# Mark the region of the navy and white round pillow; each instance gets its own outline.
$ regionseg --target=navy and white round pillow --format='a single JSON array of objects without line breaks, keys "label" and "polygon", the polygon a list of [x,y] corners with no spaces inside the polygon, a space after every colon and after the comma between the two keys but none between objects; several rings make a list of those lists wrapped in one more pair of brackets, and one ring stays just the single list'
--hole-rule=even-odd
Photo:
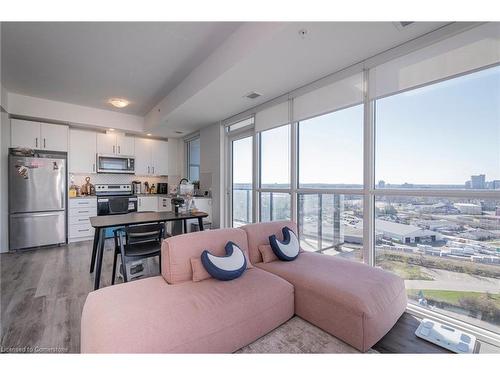
[{"label": "navy and white round pillow", "polygon": [[226,244],[225,248],[226,256],[217,256],[210,254],[208,250],[204,250],[201,256],[201,261],[204,267],[213,278],[224,281],[232,280],[237,278],[242,275],[245,270],[247,265],[245,256],[243,252],[235,243],[230,241]]},{"label": "navy and white round pillow", "polygon": [[288,227],[282,228],[283,237],[283,241],[278,240],[275,235],[269,236],[269,241],[272,249],[275,254],[280,260],[285,261],[293,261],[299,255],[300,247],[299,241],[295,233]]}]

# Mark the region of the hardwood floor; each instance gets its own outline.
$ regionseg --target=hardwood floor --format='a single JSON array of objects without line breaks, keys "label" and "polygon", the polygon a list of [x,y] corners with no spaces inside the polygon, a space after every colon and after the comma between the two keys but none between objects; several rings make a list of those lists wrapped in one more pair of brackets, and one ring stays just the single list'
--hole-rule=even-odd
[{"label": "hardwood floor", "polygon": [[[0,289],[1,293],[0,352],[41,352],[78,353],[80,340],[80,321],[81,313],[87,294],[93,290],[93,275],[89,273],[89,266],[92,241],[87,241],[68,245],[13,253],[0,254]],[[404,314],[395,326],[373,349],[383,353],[438,353],[447,351],[414,336],[414,332],[419,323],[418,319],[408,314]],[[102,287],[110,285],[112,263],[113,257],[112,242],[106,242],[101,282]],[[150,259],[146,264],[146,275],[158,275],[158,259]],[[500,348],[481,343],[478,352],[500,352]]]}]

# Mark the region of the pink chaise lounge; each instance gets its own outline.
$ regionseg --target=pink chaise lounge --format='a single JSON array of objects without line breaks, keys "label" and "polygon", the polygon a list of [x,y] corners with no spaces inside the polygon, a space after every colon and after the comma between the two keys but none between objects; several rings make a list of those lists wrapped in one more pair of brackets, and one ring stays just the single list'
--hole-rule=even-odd
[{"label": "pink chaise lounge", "polygon": [[[90,293],[84,305],[81,327],[81,352],[86,353],[152,353],[156,352],[171,353],[231,353],[269,332],[296,314],[362,351],[366,351],[393,326],[406,307],[406,297],[403,281],[398,277],[382,270],[330,256],[305,252],[292,262],[278,261],[263,263],[257,246],[268,243],[268,236],[275,233],[281,240],[281,229],[285,224],[296,231],[296,225],[290,221],[248,225],[240,229],[221,229],[176,236],[165,240],[162,247],[162,276],[154,277],[104,288]],[[238,279],[224,282],[212,278],[198,282],[192,282],[191,257],[200,257],[202,250],[209,249],[215,254],[223,255],[226,241],[233,241],[247,252],[254,267],[248,270]]]},{"label": "pink chaise lounge", "polygon": [[404,281],[399,277],[383,270],[360,263],[332,256],[317,253],[301,252],[296,260],[290,262],[276,261],[263,264],[259,246],[269,244],[269,236],[273,234],[282,239],[281,229],[286,225],[298,234],[296,223],[289,221],[252,224],[241,228],[247,232],[251,262],[257,267],[281,277],[293,284],[295,292],[295,314],[335,336],[363,352],[367,351],[389,331],[406,309],[407,301]]}]

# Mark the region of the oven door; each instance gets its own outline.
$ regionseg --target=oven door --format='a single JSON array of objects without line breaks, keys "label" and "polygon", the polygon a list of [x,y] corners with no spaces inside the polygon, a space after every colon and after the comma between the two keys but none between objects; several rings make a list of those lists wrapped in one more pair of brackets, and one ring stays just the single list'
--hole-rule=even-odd
[{"label": "oven door", "polygon": [[114,173],[135,174],[135,162],[134,157],[124,156],[109,155],[97,154],[97,173]]}]

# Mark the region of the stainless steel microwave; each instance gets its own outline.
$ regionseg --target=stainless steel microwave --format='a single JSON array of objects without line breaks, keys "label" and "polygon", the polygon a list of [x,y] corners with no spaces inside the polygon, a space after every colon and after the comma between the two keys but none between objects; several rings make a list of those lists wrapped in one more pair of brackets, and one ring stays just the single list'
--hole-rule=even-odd
[{"label": "stainless steel microwave", "polygon": [[134,174],[135,172],[135,157],[131,156],[113,155],[101,154],[97,154],[97,173],[111,173]]}]

